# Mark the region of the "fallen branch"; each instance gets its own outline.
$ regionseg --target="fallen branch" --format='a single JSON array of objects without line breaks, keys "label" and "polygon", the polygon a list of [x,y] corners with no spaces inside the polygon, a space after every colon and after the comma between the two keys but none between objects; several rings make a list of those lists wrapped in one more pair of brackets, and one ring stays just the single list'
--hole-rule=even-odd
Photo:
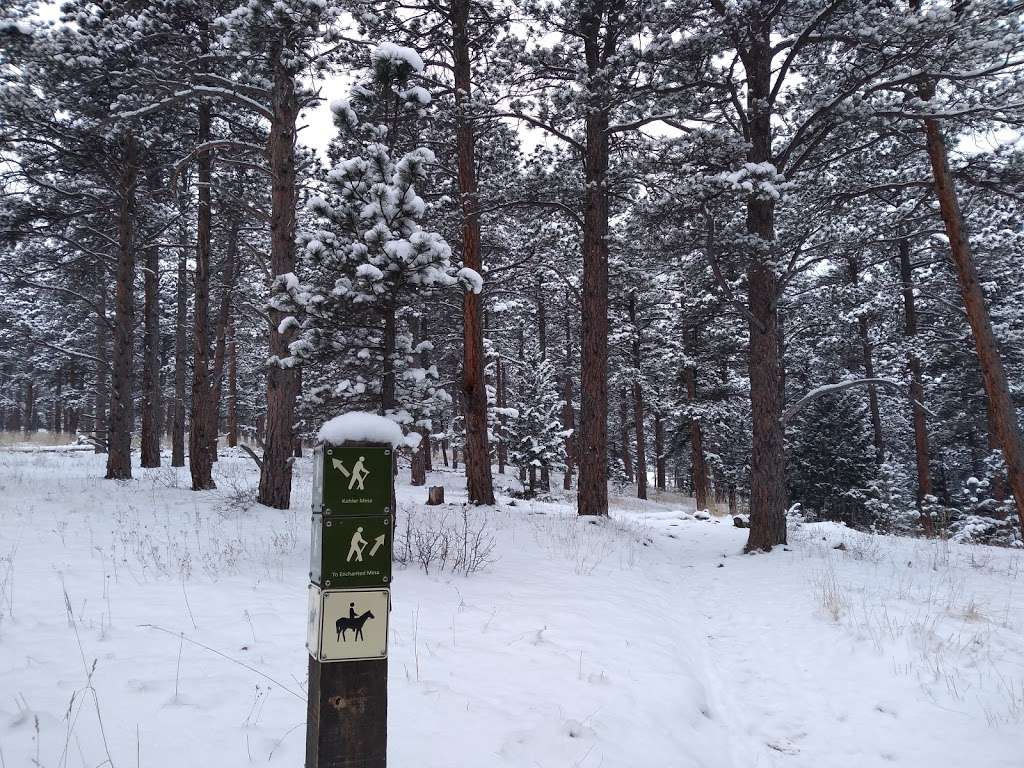
[{"label": "fallen branch", "polygon": [[257,465],[261,472],[263,468],[263,462],[261,458],[248,446],[243,443],[239,443],[237,446],[250,456]]}]

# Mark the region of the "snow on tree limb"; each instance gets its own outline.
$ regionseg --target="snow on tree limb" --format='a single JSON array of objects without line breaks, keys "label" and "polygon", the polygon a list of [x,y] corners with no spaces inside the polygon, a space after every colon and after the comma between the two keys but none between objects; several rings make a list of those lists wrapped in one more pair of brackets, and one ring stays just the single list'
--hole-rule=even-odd
[{"label": "snow on tree limb", "polygon": [[[785,410],[780,419],[783,424],[787,423],[808,403],[823,396],[853,387],[862,385],[873,386],[884,386],[901,392],[905,386],[889,379],[879,378],[861,378],[823,386],[811,390]],[[919,407],[931,416],[936,415],[918,401],[911,399],[911,403]]]}]

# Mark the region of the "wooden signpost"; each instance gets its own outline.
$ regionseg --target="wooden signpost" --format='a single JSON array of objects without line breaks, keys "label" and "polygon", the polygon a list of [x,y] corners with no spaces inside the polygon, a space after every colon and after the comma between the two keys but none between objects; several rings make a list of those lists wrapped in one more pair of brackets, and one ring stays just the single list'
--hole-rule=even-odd
[{"label": "wooden signpost", "polygon": [[394,510],[393,446],[361,442],[350,442],[340,445],[322,444],[315,451],[307,648],[310,652],[306,755],[306,768],[385,768],[387,735],[387,651]]}]

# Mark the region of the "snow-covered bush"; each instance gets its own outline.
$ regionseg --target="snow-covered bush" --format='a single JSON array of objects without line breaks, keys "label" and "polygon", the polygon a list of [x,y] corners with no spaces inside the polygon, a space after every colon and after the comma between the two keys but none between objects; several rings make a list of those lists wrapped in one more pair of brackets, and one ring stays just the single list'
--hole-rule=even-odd
[{"label": "snow-covered bush", "polygon": [[950,525],[948,530],[951,540],[958,543],[973,544],[982,544],[1020,548],[1024,546],[1015,521],[1011,519],[1002,519],[972,514],[966,514],[953,521]]}]

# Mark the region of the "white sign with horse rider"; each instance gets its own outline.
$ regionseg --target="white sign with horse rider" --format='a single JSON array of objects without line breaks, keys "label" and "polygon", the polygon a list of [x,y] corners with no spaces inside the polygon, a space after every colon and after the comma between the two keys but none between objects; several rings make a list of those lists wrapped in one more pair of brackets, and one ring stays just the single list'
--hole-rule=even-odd
[{"label": "white sign with horse rider", "polygon": [[387,658],[388,623],[390,606],[389,589],[363,590],[320,590],[312,585],[310,600],[308,650],[321,662]]}]

